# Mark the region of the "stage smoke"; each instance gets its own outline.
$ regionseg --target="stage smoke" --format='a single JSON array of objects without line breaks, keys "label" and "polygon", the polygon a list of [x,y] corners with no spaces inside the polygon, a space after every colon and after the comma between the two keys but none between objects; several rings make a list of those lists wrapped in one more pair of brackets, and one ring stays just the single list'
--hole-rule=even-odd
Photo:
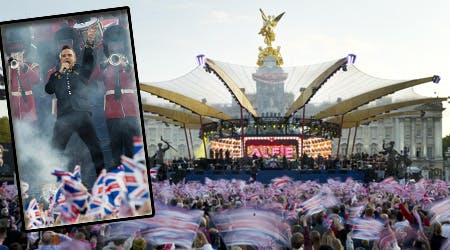
[{"label": "stage smoke", "polygon": [[34,123],[15,121],[13,122],[16,153],[20,179],[30,184],[30,191],[32,191],[34,195],[39,194],[45,184],[56,183],[56,177],[50,174],[55,168],[62,169],[67,165],[68,161],[58,152],[51,147],[49,138],[42,137],[42,132],[36,128]]}]

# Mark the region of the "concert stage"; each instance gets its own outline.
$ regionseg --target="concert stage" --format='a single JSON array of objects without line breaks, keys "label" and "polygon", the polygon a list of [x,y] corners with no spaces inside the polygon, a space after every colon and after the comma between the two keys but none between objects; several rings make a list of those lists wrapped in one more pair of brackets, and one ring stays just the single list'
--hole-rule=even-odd
[{"label": "concert stage", "polygon": [[[272,179],[286,176],[290,177],[294,181],[307,181],[309,180],[324,183],[329,179],[344,181],[350,176],[353,180],[358,180],[364,182],[370,181],[376,178],[376,176],[373,170],[294,170],[269,169],[271,170],[260,170],[257,174],[256,181],[266,184],[270,183]],[[170,172],[169,176],[176,182],[185,178],[185,182],[194,181],[204,183],[206,177],[213,180],[224,179],[230,180],[232,179],[249,180],[251,176],[250,171],[242,170],[226,170],[204,171],[198,171],[194,170],[190,171],[182,170],[175,172]]]}]

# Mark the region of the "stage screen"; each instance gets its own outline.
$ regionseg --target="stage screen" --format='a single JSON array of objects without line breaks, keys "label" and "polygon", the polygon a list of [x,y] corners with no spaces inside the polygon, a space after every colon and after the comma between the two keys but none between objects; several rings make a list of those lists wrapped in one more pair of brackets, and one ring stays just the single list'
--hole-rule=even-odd
[{"label": "stage screen", "polygon": [[294,139],[272,138],[266,138],[262,137],[257,139],[249,139],[245,141],[245,150],[247,157],[253,157],[254,154],[258,157],[267,158],[279,157],[281,158],[285,155],[287,159],[296,159],[298,155],[298,140]]}]

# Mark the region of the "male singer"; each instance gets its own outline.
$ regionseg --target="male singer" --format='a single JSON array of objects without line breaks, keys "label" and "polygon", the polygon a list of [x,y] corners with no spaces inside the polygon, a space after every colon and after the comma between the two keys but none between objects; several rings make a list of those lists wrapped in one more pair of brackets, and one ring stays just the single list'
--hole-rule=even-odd
[{"label": "male singer", "polygon": [[88,34],[88,40],[84,48],[84,53],[81,64],[76,64],[77,60],[75,52],[71,47],[64,45],[60,53],[60,66],[58,71],[52,73],[45,87],[45,91],[49,94],[55,94],[57,101],[57,117],[53,131],[52,144],[56,149],[63,151],[73,133],[77,133],[88,148],[93,162],[95,166],[97,175],[99,174],[104,167],[104,159],[102,150],[93,123],[89,105],[87,84],[94,67],[93,42],[95,35],[95,29],[89,29]]}]

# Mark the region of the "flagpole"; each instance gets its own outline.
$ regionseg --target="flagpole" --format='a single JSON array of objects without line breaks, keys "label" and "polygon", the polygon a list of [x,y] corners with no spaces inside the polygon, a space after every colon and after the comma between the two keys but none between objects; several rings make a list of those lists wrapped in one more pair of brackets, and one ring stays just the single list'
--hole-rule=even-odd
[{"label": "flagpole", "polygon": [[201,133],[204,149],[205,160],[207,157],[206,143],[205,134],[203,127],[202,115],[198,116],[200,117],[200,121],[201,129],[202,133]]},{"label": "flagpole", "polygon": [[[189,129],[189,133],[190,141],[193,151],[194,151],[194,147],[191,131],[190,127]],[[194,155],[195,157],[195,154]]]},{"label": "flagpole", "polygon": [[357,130],[359,126],[359,122],[356,122],[355,127],[354,135],[352,145],[351,155],[352,153],[353,155],[355,143],[357,132]]},{"label": "flagpole", "polygon": [[305,115],[305,110],[306,106],[304,105],[303,104],[302,111],[302,120],[301,125],[302,123],[301,128],[301,150],[300,155],[303,156],[303,150],[304,132]]},{"label": "flagpole", "polygon": [[349,144],[350,140],[351,128],[349,128],[348,131],[347,143],[346,148],[346,156],[350,155],[348,153]]},{"label": "flagpole", "polygon": [[189,161],[191,161],[191,156],[189,143],[187,135],[186,126],[184,122],[183,121],[183,125],[185,137],[188,153]]},{"label": "flagpole", "polygon": [[241,136],[241,157],[245,157],[246,153],[245,151],[244,140],[244,136],[243,119],[243,108],[241,104],[240,106],[240,120]]},{"label": "flagpole", "polygon": [[337,147],[336,157],[339,158],[340,158],[339,156],[340,150],[340,146],[342,134],[342,130],[343,124],[344,116],[342,113],[341,117],[341,121],[340,124],[339,133],[338,148]]}]

